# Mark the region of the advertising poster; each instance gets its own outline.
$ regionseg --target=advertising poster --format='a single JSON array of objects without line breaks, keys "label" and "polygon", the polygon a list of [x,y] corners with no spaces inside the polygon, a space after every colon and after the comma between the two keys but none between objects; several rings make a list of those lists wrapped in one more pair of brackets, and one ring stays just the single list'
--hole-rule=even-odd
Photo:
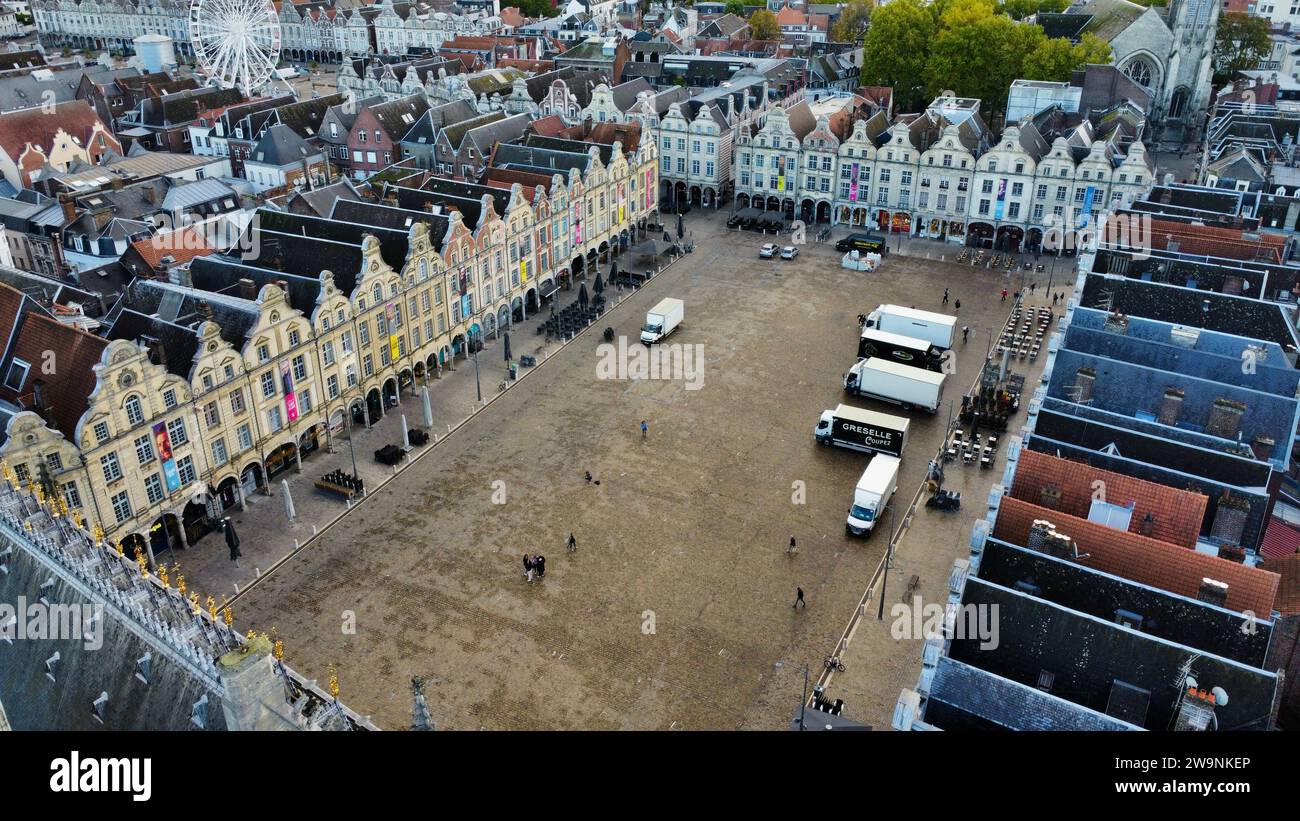
[{"label": "advertising poster", "polygon": [[1007,181],[1004,177],[999,182],[995,207],[995,219],[999,220],[1003,218],[1005,203]]},{"label": "advertising poster", "polygon": [[860,163],[853,163],[851,167],[850,188],[849,198],[851,202],[856,202],[858,198],[858,194],[860,171]]},{"label": "advertising poster", "polygon": [[159,422],[153,426],[152,430],[154,439],[155,449],[162,465],[166,488],[169,493],[174,492],[180,488],[179,475],[173,455],[170,439],[165,422]]},{"label": "advertising poster", "polygon": [[298,410],[292,375],[289,362],[281,362],[281,373],[285,399],[286,417],[290,424],[298,419]]},{"label": "advertising poster", "polygon": [[1088,186],[1085,191],[1084,200],[1082,206],[1082,211],[1078,223],[1079,227],[1086,227],[1090,219],[1092,206],[1095,198],[1096,189],[1092,186]]},{"label": "advertising poster", "polygon": [[[389,336],[390,356],[392,362],[397,362],[400,357],[400,346],[397,332],[396,309],[394,304],[391,303],[386,306],[385,311],[388,328],[390,332]],[[461,287],[464,288],[464,282]]]}]

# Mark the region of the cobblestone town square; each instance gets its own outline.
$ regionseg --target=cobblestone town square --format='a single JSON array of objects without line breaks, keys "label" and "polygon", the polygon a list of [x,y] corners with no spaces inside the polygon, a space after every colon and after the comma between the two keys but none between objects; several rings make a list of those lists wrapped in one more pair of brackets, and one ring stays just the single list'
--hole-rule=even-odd
[{"label": "cobblestone town square", "polygon": [[[962,302],[958,323],[972,326],[938,414],[914,413],[896,499],[900,523],[942,438],[950,399],[957,407],[989,345],[984,329],[1000,330],[1011,304],[998,293],[1021,276],[951,263],[959,248],[924,242],[890,255],[876,274],[846,271],[830,243],[805,245],[797,261],[758,260],[758,247],[771,236],[725,230],[725,213],[687,218],[695,248],[394,479],[236,599],[237,627],[277,631],[295,668],[324,680],[335,666],[345,699],[384,728],[410,724],[410,678],[422,676],[433,721],[446,729],[685,729],[780,728],[797,709],[803,686],[800,664],[810,664],[815,679],[885,552],[884,533],[864,542],[844,536],[845,513],[865,455],[816,446],[811,433],[821,411],[845,400],[839,381],[855,355],[858,315],[885,301],[939,311],[945,286]],[[612,326],[634,352],[645,311],[667,295],[685,300],[685,322],[669,343],[702,347],[702,383],[694,391],[685,379],[623,381],[597,378],[602,330]],[[953,516],[930,513],[919,550],[943,551],[942,567],[961,554],[981,496],[971,493],[969,510]],[[914,682],[920,645],[909,642],[879,660],[881,705]],[[525,552],[547,556],[545,579],[525,582],[521,558]],[[887,716],[850,703],[846,713],[884,728]],[[529,353],[541,337],[514,339],[516,355]],[[796,587],[804,588],[809,607],[793,610]],[[964,474],[955,470],[948,486],[961,490]],[[860,400],[853,403],[895,413],[891,406]],[[798,555],[785,552],[791,534],[798,538]],[[565,550],[572,531],[578,551]]]}]

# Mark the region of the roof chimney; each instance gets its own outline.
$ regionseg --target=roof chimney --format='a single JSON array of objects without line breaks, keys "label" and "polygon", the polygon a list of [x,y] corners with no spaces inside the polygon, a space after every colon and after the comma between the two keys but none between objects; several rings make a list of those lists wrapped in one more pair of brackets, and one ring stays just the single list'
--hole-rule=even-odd
[{"label": "roof chimney", "polygon": [[76,215],[76,206],[71,194],[65,193],[59,193],[58,198],[62,210],[63,220],[65,224],[74,220]]},{"label": "roof chimney", "polygon": [[249,300],[255,300],[257,295],[257,290],[256,285],[252,279],[248,278],[241,278],[238,282],[239,293],[242,298]]}]

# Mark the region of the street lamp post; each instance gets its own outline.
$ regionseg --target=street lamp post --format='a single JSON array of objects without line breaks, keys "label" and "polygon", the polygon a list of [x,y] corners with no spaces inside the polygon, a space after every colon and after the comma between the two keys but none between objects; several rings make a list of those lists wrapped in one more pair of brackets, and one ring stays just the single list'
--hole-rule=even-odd
[{"label": "street lamp post", "polygon": [[881,592],[878,611],[878,620],[883,621],[883,614],[888,572],[892,563],[892,554],[894,542],[895,522],[895,504],[889,505],[890,517],[890,530],[888,535],[887,554],[882,572],[881,585]]},{"label": "street lamp post", "polygon": [[471,349],[475,367],[476,389],[478,401],[481,405],[483,400],[481,388],[478,356],[478,352],[473,343],[474,339],[473,335],[467,335],[468,343]]}]

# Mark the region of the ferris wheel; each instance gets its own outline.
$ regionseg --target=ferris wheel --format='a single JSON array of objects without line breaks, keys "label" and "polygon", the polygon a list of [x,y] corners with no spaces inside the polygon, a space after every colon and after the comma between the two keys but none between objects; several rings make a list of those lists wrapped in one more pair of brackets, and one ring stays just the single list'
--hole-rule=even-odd
[{"label": "ferris wheel", "polygon": [[281,44],[281,28],[272,0],[190,0],[189,26],[191,41],[200,71],[214,84],[224,88],[238,88],[249,96],[269,81],[279,59]]}]

